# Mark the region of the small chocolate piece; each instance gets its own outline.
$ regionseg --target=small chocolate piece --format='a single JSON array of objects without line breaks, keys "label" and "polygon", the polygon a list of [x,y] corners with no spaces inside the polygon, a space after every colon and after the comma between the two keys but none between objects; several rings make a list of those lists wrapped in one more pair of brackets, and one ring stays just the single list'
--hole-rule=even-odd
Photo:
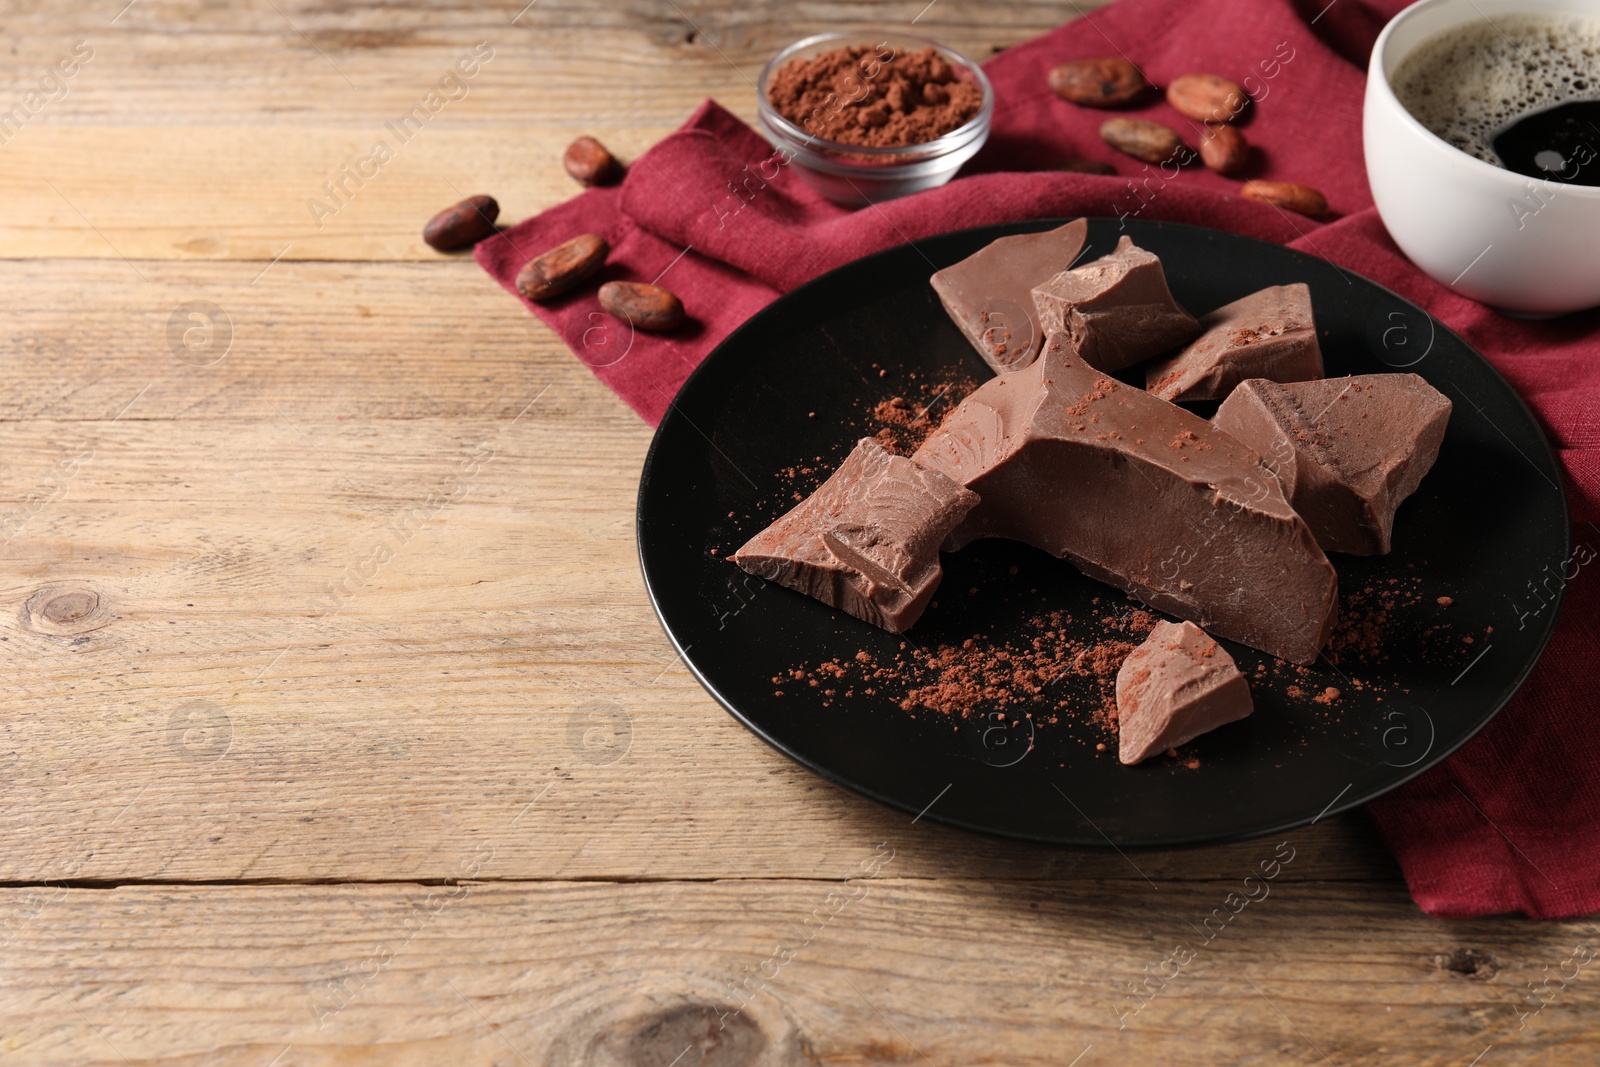
[{"label": "small chocolate piece", "polygon": [[1084,363],[1063,336],[1054,336],[1032,367],[985,382],[957,406],[912,458],[977,492],[982,499],[946,543],[952,550],[984,536],[1018,539],[1069,560],[1090,576],[1122,589],[1158,609],[1298,664],[1312,663],[1328,637],[1336,614],[1336,574],[1306,526],[1255,452],[1191,412],[1113,379]]},{"label": "small chocolate piece", "polygon": [[1253,705],[1247,682],[1227,652],[1204,631],[1188,622],[1172,623],[1163,621],[1157,624],[1144,643],[1127,656],[1117,674],[1116,687],[1120,762],[1127,766],[1183,744],[1218,727],[1251,715]]},{"label": "small chocolate piece", "polygon": [[1092,262],[1062,272],[1032,290],[1038,321],[1047,337],[1063,332],[1084,361],[1098,370],[1112,372],[1157,355],[1195,338],[1201,331],[1200,324],[1171,297],[1159,259],[1123,235],[1114,252]]},{"label": "small chocolate piece", "polygon": [[1147,371],[1146,390],[1170,402],[1223,399],[1239,382],[1252,377],[1281,382],[1304,381],[1323,378],[1323,365],[1314,325],[1309,287],[1303,283],[1266,288],[1215,310],[1200,320],[1204,333],[1175,357],[1152,364]]},{"label": "small chocolate piece", "polygon": [[1035,287],[1073,264],[1085,243],[1088,225],[1081,218],[1051,231],[1001,237],[962,261],[935,273],[930,280],[947,312],[984,359],[998,374],[1023,368],[1034,361],[1044,342],[1032,293]]},{"label": "small chocolate piece", "polygon": [[1451,401],[1416,374],[1382,373],[1286,384],[1254,379],[1239,384],[1217,411],[1213,421],[1220,428],[1262,454],[1295,509],[1305,518],[1323,549],[1361,555],[1383,554],[1390,551],[1395,510],[1416,488],[1436,460],[1452,408]]},{"label": "small chocolate piece", "polygon": [[795,589],[894,633],[904,632],[918,620],[943,576],[938,555],[940,545],[980,498],[942,475],[884,450],[873,438],[861,439],[842,465],[814,493],[752,539],[728,558],[747,572]]}]

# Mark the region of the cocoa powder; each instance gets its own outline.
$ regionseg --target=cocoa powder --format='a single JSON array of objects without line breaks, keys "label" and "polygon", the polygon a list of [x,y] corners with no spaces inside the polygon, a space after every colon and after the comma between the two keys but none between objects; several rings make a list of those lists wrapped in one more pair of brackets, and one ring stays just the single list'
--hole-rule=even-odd
[{"label": "cocoa powder", "polygon": [[[923,713],[965,720],[979,709],[1030,716],[1042,724],[1055,724],[1066,718],[1087,725],[1102,737],[1116,735],[1115,680],[1122,662],[1152,628],[1156,617],[1141,609],[1121,608],[1100,616],[1103,639],[1085,642],[1069,635],[1070,616],[1056,610],[1028,620],[1031,638],[998,643],[980,633],[959,642],[919,646],[902,643],[896,655],[885,658],[863,651],[810,666],[802,665],[772,678],[775,697],[800,686],[820,690],[824,706],[859,697],[887,696],[913,717]],[[1063,684],[1069,678],[1079,679],[1077,685]]]},{"label": "cocoa powder", "polygon": [[963,370],[946,369],[931,377],[910,372],[907,383],[914,387],[915,395],[893,395],[877,402],[868,413],[867,427],[878,426],[872,435],[886,450],[904,455],[911,455],[942,421],[945,415],[980,384],[975,377]]},{"label": "cocoa powder", "polygon": [[768,86],[768,101],[783,118],[816,137],[842,144],[870,147],[902,147],[925,143],[962,127],[976,115],[982,104],[982,90],[976,82],[961,79],[956,69],[932,48],[906,54],[882,44],[838,48],[808,59],[795,59],[775,73]]}]

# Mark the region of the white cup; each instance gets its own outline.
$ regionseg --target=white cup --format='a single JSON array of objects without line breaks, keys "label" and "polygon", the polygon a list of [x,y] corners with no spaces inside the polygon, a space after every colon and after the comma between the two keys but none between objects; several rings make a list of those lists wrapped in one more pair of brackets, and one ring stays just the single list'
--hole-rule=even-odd
[{"label": "white cup", "polygon": [[1458,25],[1499,15],[1544,13],[1600,17],[1600,0],[1420,0],[1394,17],[1379,36],[1371,57],[1364,106],[1364,152],[1369,181],[1378,212],[1393,239],[1413,262],[1432,277],[1465,296],[1508,311],[1531,315],[1555,315],[1600,305],[1600,188],[1526,177],[1460,151],[1426,129],[1397,100],[1389,80],[1407,55],[1421,43]]}]

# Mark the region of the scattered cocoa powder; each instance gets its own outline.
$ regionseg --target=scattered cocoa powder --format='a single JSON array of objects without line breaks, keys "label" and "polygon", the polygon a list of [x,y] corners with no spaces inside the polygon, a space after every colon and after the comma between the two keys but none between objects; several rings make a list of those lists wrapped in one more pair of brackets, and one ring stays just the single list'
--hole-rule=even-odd
[{"label": "scattered cocoa powder", "polygon": [[872,414],[874,419],[883,424],[874,437],[888,452],[901,452],[900,438],[907,436],[913,421],[917,416],[904,397],[896,396],[880,402],[874,408]]},{"label": "scattered cocoa powder", "polygon": [[[1437,622],[1436,604],[1453,605],[1452,598],[1429,595],[1421,574],[1405,574],[1381,579],[1374,578],[1359,587],[1347,587],[1340,598],[1339,617],[1325,653],[1327,660],[1342,672],[1356,667],[1373,666],[1390,660],[1390,648],[1406,634],[1411,638],[1400,642],[1415,661],[1445,664],[1458,662],[1462,644],[1449,637],[1450,622]],[[1419,636],[1423,641],[1419,649],[1415,639]]]},{"label": "scattered cocoa powder", "polygon": [[906,425],[911,421],[912,415],[908,404],[904,397],[896,396],[880,402],[876,405],[873,412],[874,417],[885,423],[896,425]]},{"label": "scattered cocoa powder", "polygon": [[[1087,621],[1095,624],[1096,637],[1070,636],[1071,616],[1055,610],[1027,619],[1028,635],[996,642],[984,634],[920,646],[901,641],[896,653],[881,658],[863,650],[813,666],[802,665],[772,679],[778,697],[787,685],[817,690],[824,707],[866,696],[890,701],[914,718],[929,715],[958,722],[976,715],[1025,716],[1038,725],[1076,723],[1073,740],[1102,752],[1116,748],[1116,674],[1125,658],[1150,631],[1158,617],[1137,605],[1094,597]],[[1341,726],[1342,693],[1353,689],[1383,703],[1383,694],[1410,691],[1354,676],[1362,669],[1385,663],[1396,642],[1420,662],[1465,663],[1475,638],[1450,636],[1451,624],[1437,621],[1435,605],[1450,606],[1452,598],[1427,595],[1421,575],[1412,573],[1346,586],[1324,666],[1310,668],[1265,657],[1251,670],[1252,688],[1273,688],[1296,702],[1307,698],[1325,710],[1319,719],[1331,729]],[[858,409],[888,448],[909,455],[941,420],[933,407],[954,406],[978,384],[969,378],[921,379],[913,372],[900,374],[902,389]],[[797,501],[831,473],[830,462],[820,455],[777,472]],[[1169,444],[1179,451],[1202,443],[1182,436]],[[1198,757],[1179,752],[1179,766],[1198,768]],[[846,419],[842,423],[860,433],[861,423]],[[981,590],[973,586],[964,595],[977,596]]]},{"label": "scattered cocoa powder", "polygon": [[813,136],[838,143],[868,147],[901,147],[925,143],[966,125],[982,106],[982,89],[975,81],[963,78],[933,47],[907,53],[882,44],[838,48],[807,59],[797,58],[774,74],[767,88],[768,101],[781,116]]},{"label": "scattered cocoa powder", "polygon": [[[985,634],[928,646],[900,645],[899,653],[884,661],[864,651],[809,667],[798,667],[770,679],[777,688],[800,682],[819,687],[833,682],[833,694],[823,688],[823,706],[832,706],[834,696],[885,694],[913,717],[926,713],[958,719],[993,712],[1030,715],[1036,723],[1053,724],[1067,716],[1114,738],[1117,719],[1115,695],[1116,675],[1125,657],[1147,636],[1155,621],[1149,611],[1125,610],[1101,620],[1106,636],[1089,642],[1068,635],[1072,617],[1056,610],[1027,620],[1030,636],[996,644]],[[1080,684],[1062,684],[1073,678]]]},{"label": "scattered cocoa powder", "polygon": [[[944,367],[935,372],[907,371],[895,375],[902,380],[895,393],[877,400],[867,399],[858,410],[858,415],[829,422],[833,431],[839,431],[837,459],[819,455],[777,469],[771,489],[744,516],[733,516],[719,551],[728,555],[771,521],[813,492],[835,469],[859,437],[872,437],[889,452],[910,456],[937,427],[945,415],[981,384],[969,369]],[[889,371],[875,363],[869,368],[873,375],[888,376]],[[818,413],[809,411],[806,417],[815,419]]]},{"label": "scattered cocoa powder", "polygon": [[869,410],[869,420],[878,427],[871,435],[888,451],[904,455],[912,454],[937,427],[945,415],[980,384],[970,375],[962,370],[942,371],[937,378],[923,378],[912,381],[914,395],[896,394],[876,402]]},{"label": "scattered cocoa powder", "polygon": [[1424,601],[1417,589],[1422,579],[1408,575],[1405,584],[1397,577],[1345,592],[1341,599],[1338,620],[1326,651],[1327,660],[1336,665],[1352,662],[1371,664],[1380,663],[1389,659],[1388,644],[1396,629],[1397,615],[1401,610],[1415,607]]},{"label": "scattered cocoa powder", "polygon": [[[1072,722],[1071,740],[1100,752],[1115,751],[1117,731],[1116,678],[1124,659],[1151,631],[1159,616],[1133,603],[1094,597],[1087,617],[1078,620],[1058,610],[1026,617],[1027,636],[998,641],[983,633],[921,646],[900,642],[897,652],[885,657],[861,651],[812,666],[802,665],[772,679],[774,686],[805,685],[819,691],[825,708],[861,695],[886,700],[914,718],[929,716],[958,724],[975,716],[1026,716],[1038,727]],[[1332,663],[1308,667],[1264,656],[1249,671],[1255,692],[1273,691],[1318,705],[1320,729],[1343,729],[1343,695],[1351,690],[1369,694],[1376,703],[1410,690],[1355,676],[1360,670],[1389,660],[1389,643],[1406,633],[1407,655],[1417,655],[1416,636],[1424,638],[1419,660],[1464,664],[1471,654],[1455,639],[1426,641],[1449,624],[1423,627],[1436,598],[1425,594],[1418,574],[1380,579],[1347,591],[1341,599],[1341,621],[1327,654]],[[1198,769],[1200,759],[1186,750],[1174,757],[1179,767]],[[901,410],[892,397],[883,402],[895,413]],[[1090,623],[1092,636],[1084,637],[1084,623]],[[1310,733],[1299,744],[1313,743]]]}]

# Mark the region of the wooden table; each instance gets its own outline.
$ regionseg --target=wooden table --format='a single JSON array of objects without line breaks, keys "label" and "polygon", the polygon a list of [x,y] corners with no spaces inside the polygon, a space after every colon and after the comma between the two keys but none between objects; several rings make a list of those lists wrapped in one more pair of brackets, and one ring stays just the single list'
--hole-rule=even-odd
[{"label": "wooden table", "polygon": [[[711,95],[751,117],[753,75],[776,48],[809,31],[909,20],[920,6],[684,0],[334,3],[8,0],[0,11],[17,120],[0,128],[4,394],[0,528],[0,1064],[653,1065],[1244,1063],[1421,1064],[1594,1063],[1599,981],[1559,978],[1590,924],[1432,920],[1414,906],[1363,816],[1337,817],[1277,840],[1172,854],[1089,855],[1004,844],[916,822],[829,786],[772,751],[711,702],[674,656],[647,604],[634,556],[633,492],[651,432],[466,257],[436,255],[418,239],[423,220],[465,193],[492,191],[512,222],[572,195],[560,150],[585,131],[632,159]],[[982,57],[1070,17],[1075,5],[940,0],[917,27]],[[1291,853],[1278,878],[1171,978],[1170,959],[1263,861]],[[402,142],[390,127],[442,85],[448,97]]]}]

